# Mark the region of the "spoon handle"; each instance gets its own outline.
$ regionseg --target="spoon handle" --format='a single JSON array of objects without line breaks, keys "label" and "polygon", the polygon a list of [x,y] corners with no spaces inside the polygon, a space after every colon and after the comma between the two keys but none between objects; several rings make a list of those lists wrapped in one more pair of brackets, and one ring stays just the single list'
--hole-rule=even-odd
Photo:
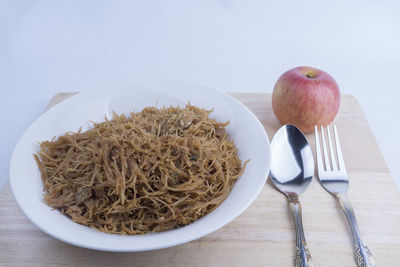
[{"label": "spoon handle", "polygon": [[367,246],[363,243],[355,216],[354,211],[351,204],[346,195],[342,194],[336,194],[337,198],[350,226],[352,232],[354,244],[354,254],[358,267],[375,267],[376,265],[375,261],[370,251]]},{"label": "spoon handle", "polygon": [[296,236],[296,244],[295,267],[311,267],[313,266],[312,262],[312,258],[307,246],[304,234],[302,222],[302,212],[300,203],[297,198],[293,199],[289,199],[289,203],[292,214],[294,221]]}]

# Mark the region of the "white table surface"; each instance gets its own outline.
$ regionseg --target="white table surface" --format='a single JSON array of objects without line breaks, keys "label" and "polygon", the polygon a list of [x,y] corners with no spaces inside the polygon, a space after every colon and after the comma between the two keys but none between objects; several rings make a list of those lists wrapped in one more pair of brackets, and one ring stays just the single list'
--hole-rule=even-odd
[{"label": "white table surface", "polygon": [[296,66],[307,65],[320,68],[331,74],[337,81],[343,93],[353,94],[359,100],[394,178],[400,186],[400,166],[397,153],[400,149],[399,127],[400,119],[400,15],[400,1],[241,1],[237,0],[155,1],[14,1],[0,0],[0,109],[4,121],[0,133],[1,146],[0,155],[0,188],[8,178],[8,164],[15,144],[24,131],[44,110],[51,97],[59,91],[78,91],[146,78],[155,78],[181,80],[196,82],[227,92],[272,92],[273,85],[281,73]]}]

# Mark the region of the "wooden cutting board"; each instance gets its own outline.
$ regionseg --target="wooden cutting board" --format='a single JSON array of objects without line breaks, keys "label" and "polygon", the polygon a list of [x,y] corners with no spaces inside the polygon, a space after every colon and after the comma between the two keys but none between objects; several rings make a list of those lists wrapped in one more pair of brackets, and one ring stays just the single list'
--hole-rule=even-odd
[{"label": "wooden cutting board", "polygon": [[[0,196],[0,261],[1,266],[144,266],[293,266],[295,247],[295,238],[291,216],[286,198],[274,189],[269,180],[255,202],[239,217],[221,229],[199,240],[175,247],[155,251],[135,253],[114,253],[89,250],[66,244],[43,233],[24,216],[14,200],[7,184]],[[335,123],[338,127],[343,152],[350,179],[349,197],[354,207],[365,242],[373,253],[378,266],[400,266],[400,194],[390,174],[362,111],[355,98],[348,95],[343,95],[341,107]],[[322,188],[315,177],[309,188],[301,198],[303,209],[303,221],[307,242],[313,258],[314,266],[355,266],[350,230],[336,200]],[[260,119],[267,131],[270,139],[280,126],[272,111],[270,94],[231,94],[236,98],[249,107]],[[51,102],[48,108],[72,94],[58,94]],[[307,134],[308,141],[314,146],[314,134]]]}]

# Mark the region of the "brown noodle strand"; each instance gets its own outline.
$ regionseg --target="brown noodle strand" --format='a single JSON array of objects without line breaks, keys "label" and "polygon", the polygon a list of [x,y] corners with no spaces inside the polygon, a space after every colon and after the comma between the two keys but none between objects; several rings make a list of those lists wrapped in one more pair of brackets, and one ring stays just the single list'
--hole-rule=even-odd
[{"label": "brown noodle strand", "polygon": [[44,201],[50,206],[57,209],[76,222],[104,232],[130,235],[164,231],[186,225],[209,213],[221,204],[229,194],[235,182],[242,173],[247,162],[242,165],[233,142],[225,132],[225,128],[230,122],[220,123],[208,116],[213,111],[198,108],[189,104],[185,108],[173,107],[159,109],[152,107],[148,107],[137,113],[131,113],[129,117],[113,113],[113,118],[100,123],[93,123],[93,128],[85,132],[68,132],[63,135],[41,143],[39,154],[33,154],[40,170],[45,192]]}]

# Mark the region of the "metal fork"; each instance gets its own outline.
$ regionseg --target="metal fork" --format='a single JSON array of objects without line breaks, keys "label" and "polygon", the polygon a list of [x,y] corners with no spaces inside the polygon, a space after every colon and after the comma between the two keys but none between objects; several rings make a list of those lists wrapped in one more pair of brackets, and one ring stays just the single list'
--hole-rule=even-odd
[{"label": "metal fork", "polygon": [[[337,132],[336,126],[334,124],[333,128],[335,143],[335,150],[328,125],[326,129],[328,138],[329,150],[329,156],[325,140],[324,128],[321,126],[321,132],[322,146],[323,154],[321,151],[321,147],[319,139],[318,128],[319,127],[315,126],[315,136],[318,172],[320,182],[326,190],[337,198],[350,226],[352,233],[354,244],[354,253],[355,259],[359,267],[371,267],[376,266],[375,261],[368,247],[363,243],[352,206],[346,195],[349,182],[347,173],[344,162]],[[337,156],[337,160],[336,162],[335,151]]]}]

